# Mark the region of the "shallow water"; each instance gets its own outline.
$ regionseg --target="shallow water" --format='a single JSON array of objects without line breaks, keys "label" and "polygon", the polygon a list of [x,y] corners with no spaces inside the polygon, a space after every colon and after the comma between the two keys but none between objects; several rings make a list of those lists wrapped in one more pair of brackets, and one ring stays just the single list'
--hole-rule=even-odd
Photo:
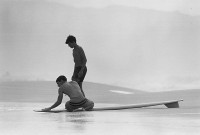
[{"label": "shallow water", "polygon": [[[185,108],[173,109],[168,109],[161,106],[148,108],[133,109],[112,111],[81,112],[73,112],[51,113],[41,113],[35,112],[32,110],[47,107],[52,104],[46,103],[30,103],[8,102],[0,102],[0,127],[1,135],[47,135],[45,134],[62,135],[67,134],[71,135],[75,135],[79,134],[84,135],[98,135],[102,134],[107,135],[113,134],[114,135],[148,135],[196,135],[200,133],[200,109],[198,108],[189,109]],[[97,107],[104,106],[109,106],[109,104],[96,104]],[[63,108],[64,104],[63,104],[57,108],[59,109]]]}]

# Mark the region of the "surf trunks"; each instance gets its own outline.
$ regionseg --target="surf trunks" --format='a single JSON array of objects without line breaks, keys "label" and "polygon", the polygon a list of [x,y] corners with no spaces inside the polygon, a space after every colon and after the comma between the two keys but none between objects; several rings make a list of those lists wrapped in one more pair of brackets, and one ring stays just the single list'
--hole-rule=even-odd
[{"label": "surf trunks", "polygon": [[80,66],[74,68],[74,72],[72,78],[73,81],[77,81],[78,79],[78,82],[83,82],[84,79],[87,72],[87,68],[85,65],[85,68],[84,68],[82,76],[79,77],[78,74],[80,71],[82,67]]},{"label": "surf trunks", "polygon": [[91,110],[91,108],[92,110],[94,106],[94,102],[89,100],[85,98],[85,99],[80,102],[77,103],[69,101],[67,103],[66,101],[65,108],[66,109],[70,112],[73,112],[71,111],[75,110],[79,108],[83,108],[87,111]]}]

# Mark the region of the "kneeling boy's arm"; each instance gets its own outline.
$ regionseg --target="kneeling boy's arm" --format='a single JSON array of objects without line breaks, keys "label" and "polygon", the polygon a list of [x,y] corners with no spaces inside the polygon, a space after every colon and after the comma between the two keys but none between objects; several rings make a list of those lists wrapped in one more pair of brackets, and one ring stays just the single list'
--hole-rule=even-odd
[{"label": "kneeling boy's arm", "polygon": [[62,103],[63,95],[62,91],[59,90],[57,101],[49,108],[52,109],[58,106]]}]

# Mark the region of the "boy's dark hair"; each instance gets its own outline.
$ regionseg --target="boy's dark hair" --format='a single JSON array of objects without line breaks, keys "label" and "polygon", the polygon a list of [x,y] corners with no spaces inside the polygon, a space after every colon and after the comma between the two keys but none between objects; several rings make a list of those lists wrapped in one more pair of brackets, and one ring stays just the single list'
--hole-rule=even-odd
[{"label": "boy's dark hair", "polygon": [[72,42],[76,43],[76,38],[74,36],[70,35],[69,35],[66,40],[66,44],[70,43],[74,43]]},{"label": "boy's dark hair", "polygon": [[60,75],[56,80],[56,82],[61,82],[61,80],[66,81],[67,81],[67,79],[64,75]]}]

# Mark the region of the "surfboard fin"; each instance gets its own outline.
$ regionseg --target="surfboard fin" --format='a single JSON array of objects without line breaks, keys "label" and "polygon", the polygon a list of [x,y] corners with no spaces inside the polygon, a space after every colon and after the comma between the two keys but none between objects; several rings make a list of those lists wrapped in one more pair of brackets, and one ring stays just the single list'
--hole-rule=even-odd
[{"label": "surfboard fin", "polygon": [[[168,108],[179,108],[179,103],[178,102],[180,101],[175,101],[175,102],[163,104]],[[179,100],[182,101],[184,100]]]}]

